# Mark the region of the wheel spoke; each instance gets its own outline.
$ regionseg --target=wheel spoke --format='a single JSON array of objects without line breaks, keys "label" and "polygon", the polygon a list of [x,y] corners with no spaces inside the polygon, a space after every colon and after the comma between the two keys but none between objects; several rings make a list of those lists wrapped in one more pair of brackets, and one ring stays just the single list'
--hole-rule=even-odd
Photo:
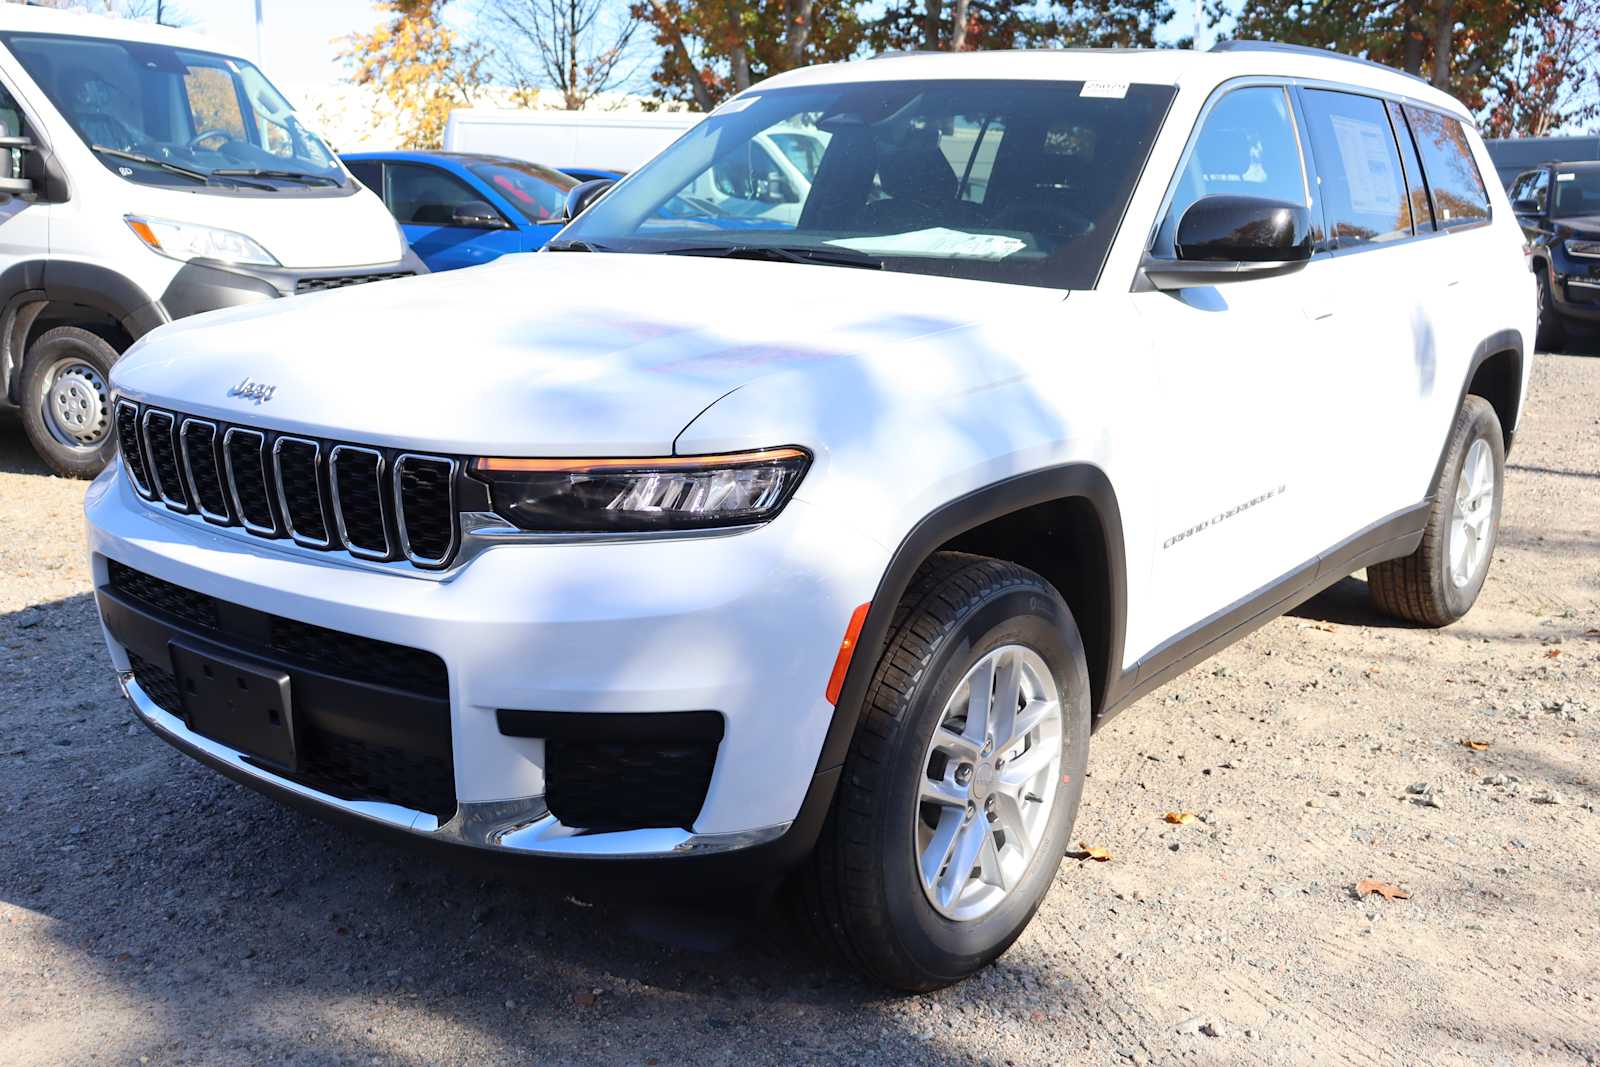
[{"label": "wheel spoke", "polygon": [[981,749],[989,730],[989,719],[995,682],[996,664],[994,658],[988,658],[977,666],[970,678],[965,730],[962,734]]},{"label": "wheel spoke", "polygon": [[1006,763],[999,771],[996,777],[997,781],[1007,789],[1016,790],[1022,788],[1050,764],[1055,754],[1049,744],[1037,744],[1030,748],[1020,756]]},{"label": "wheel spoke", "polygon": [[947,778],[938,780],[934,780],[925,776],[921,784],[920,798],[922,802],[934,804],[946,808],[958,807],[964,809],[967,803],[966,791]]},{"label": "wheel spoke", "polygon": [[938,824],[930,841],[920,856],[923,881],[928,886],[936,885],[941,871],[950,859],[963,826],[964,812],[948,810],[942,812]]},{"label": "wheel spoke", "polygon": [[941,903],[945,907],[949,907],[954,903],[971,879],[971,874],[988,835],[988,821],[981,817],[976,817],[961,827],[949,866],[939,884],[938,891]]},{"label": "wheel spoke", "polygon": [[996,677],[994,698],[991,706],[989,730],[998,748],[1013,739],[1020,696],[1023,666],[1021,656],[1013,652],[1002,661]]},{"label": "wheel spoke", "polygon": [[1014,878],[1010,877],[1007,867],[996,843],[994,835],[992,831],[985,834],[983,844],[979,854],[980,876],[984,882],[1009,890],[1014,882]]},{"label": "wheel spoke", "polygon": [[998,751],[1005,752],[1019,744],[1043,722],[1059,713],[1059,702],[1054,700],[1036,699],[1031,701],[1018,712],[1011,735],[1002,742],[997,744]]},{"label": "wheel spoke", "polygon": [[974,763],[980,758],[981,740],[977,742],[942,726],[936,730],[932,745],[933,749],[959,761]]},{"label": "wheel spoke", "polygon": [[1024,858],[1032,851],[1032,841],[1025,825],[1022,808],[1022,801],[1014,794],[1001,792],[995,794],[994,809],[997,820],[995,828],[1004,831],[1007,849],[1015,847]]}]

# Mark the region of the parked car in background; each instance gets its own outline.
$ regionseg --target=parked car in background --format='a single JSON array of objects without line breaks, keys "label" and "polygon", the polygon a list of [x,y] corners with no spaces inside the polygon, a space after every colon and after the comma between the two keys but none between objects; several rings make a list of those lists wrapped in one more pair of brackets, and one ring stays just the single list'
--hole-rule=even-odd
[{"label": "parked car in background", "polygon": [[1509,138],[1485,140],[1486,148],[1494,162],[1497,176],[1502,186],[1509,190],[1512,181],[1526,171],[1542,164],[1552,163],[1600,160],[1600,136],[1586,136]]},{"label": "parked car in background", "polygon": [[372,191],[379,193],[403,231],[411,248],[433,272],[488,263],[506,253],[538,251],[560,228],[567,193],[581,182],[563,172],[512,158],[473,153],[421,151],[351,153],[341,157],[348,169]]},{"label": "parked car in background", "polygon": [[108,383],[110,368],[126,348],[163,323],[213,309],[422,272],[381,202],[349,177],[332,152],[255,66],[193,33],[86,13],[0,4],[0,287],[0,405],[20,405],[23,429],[49,467],[66,476],[91,477],[115,451]]},{"label": "parked car in background", "polygon": [[[1466,107],[1402,72],[1317,51],[1235,43],[1210,55],[1180,50],[922,54],[788,71],[742,93],[580,213],[540,255],[162,331],[124,360],[114,377],[124,459],[86,494],[92,573],[111,661],[140,721],[183,752],[267,794],[437,849],[619,879],[653,899],[676,880],[705,898],[763,899],[762,886],[795,874],[816,930],[879,982],[925,991],[971,975],[1015,942],[1058,880],[1090,767],[1091,731],[1209,655],[1363,568],[1377,609],[1420,626],[1446,626],[1471,610],[1494,559],[1506,468],[1532,364],[1534,290],[1518,226]],[[661,211],[706,177],[796,127],[827,135],[794,225],[757,231],[731,198],[688,220]],[[267,404],[227,395],[241,370],[275,389]],[[216,847],[260,848],[218,828]]]},{"label": "parked car in background", "polygon": [[637,168],[705,116],[695,112],[608,112],[465,108],[453,110],[447,121],[442,147],[447,151],[487,153],[532,161],[548,166],[629,172]]},{"label": "parked car in background", "polygon": [[615,181],[619,180],[626,175],[626,171],[604,168],[563,166],[557,169],[580,182],[600,180]]},{"label": "parked car in background", "polygon": [[1600,161],[1543,165],[1515,177],[1509,191],[1512,205],[1532,251],[1532,264],[1537,278],[1539,311],[1538,344],[1544,350],[1559,350],[1566,340],[1570,323],[1600,324]]}]

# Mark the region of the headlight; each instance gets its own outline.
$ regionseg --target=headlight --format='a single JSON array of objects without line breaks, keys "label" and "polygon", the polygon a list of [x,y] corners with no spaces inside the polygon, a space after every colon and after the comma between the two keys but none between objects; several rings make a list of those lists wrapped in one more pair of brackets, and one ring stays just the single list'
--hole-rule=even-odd
[{"label": "headlight", "polygon": [[489,484],[493,506],[499,515],[525,531],[558,533],[613,533],[677,531],[749,525],[771,520],[789,500],[811,460],[805,451],[787,447],[717,455],[631,459],[549,459],[479,458],[472,463],[473,472]]},{"label": "headlight", "polygon": [[1563,243],[1568,254],[1576,256],[1593,257],[1600,257],[1600,241],[1592,240],[1566,239]]},{"label": "headlight", "polygon": [[129,215],[125,217],[127,224],[146,245],[158,253],[185,262],[195,259],[213,260],[230,263],[278,267],[278,261],[255,241],[240,233],[202,225]]}]

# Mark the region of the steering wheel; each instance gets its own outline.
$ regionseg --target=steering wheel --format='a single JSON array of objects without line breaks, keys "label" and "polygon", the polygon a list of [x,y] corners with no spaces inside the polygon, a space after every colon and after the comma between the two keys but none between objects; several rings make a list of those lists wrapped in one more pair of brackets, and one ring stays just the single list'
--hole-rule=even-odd
[{"label": "steering wheel", "polygon": [[202,142],[215,137],[220,137],[230,141],[233,137],[231,131],[218,128],[212,128],[199,133],[188,142],[187,148],[192,151],[200,148]]}]

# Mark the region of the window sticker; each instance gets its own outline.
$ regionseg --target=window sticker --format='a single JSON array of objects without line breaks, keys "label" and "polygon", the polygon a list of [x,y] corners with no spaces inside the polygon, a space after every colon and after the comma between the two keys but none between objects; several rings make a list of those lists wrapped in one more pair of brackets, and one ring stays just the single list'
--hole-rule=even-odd
[{"label": "window sticker", "polygon": [[1399,184],[1391,155],[1392,143],[1386,130],[1378,124],[1336,114],[1329,117],[1348,180],[1350,206],[1354,211],[1365,214],[1390,214],[1397,200]]},{"label": "window sticker", "polygon": [[1125,97],[1129,87],[1129,83],[1108,81],[1085,81],[1079,97],[1095,98],[1120,99]]},{"label": "window sticker", "polygon": [[1563,173],[1557,175],[1556,180],[1559,182],[1566,182],[1575,180],[1577,177],[1577,173]]}]

